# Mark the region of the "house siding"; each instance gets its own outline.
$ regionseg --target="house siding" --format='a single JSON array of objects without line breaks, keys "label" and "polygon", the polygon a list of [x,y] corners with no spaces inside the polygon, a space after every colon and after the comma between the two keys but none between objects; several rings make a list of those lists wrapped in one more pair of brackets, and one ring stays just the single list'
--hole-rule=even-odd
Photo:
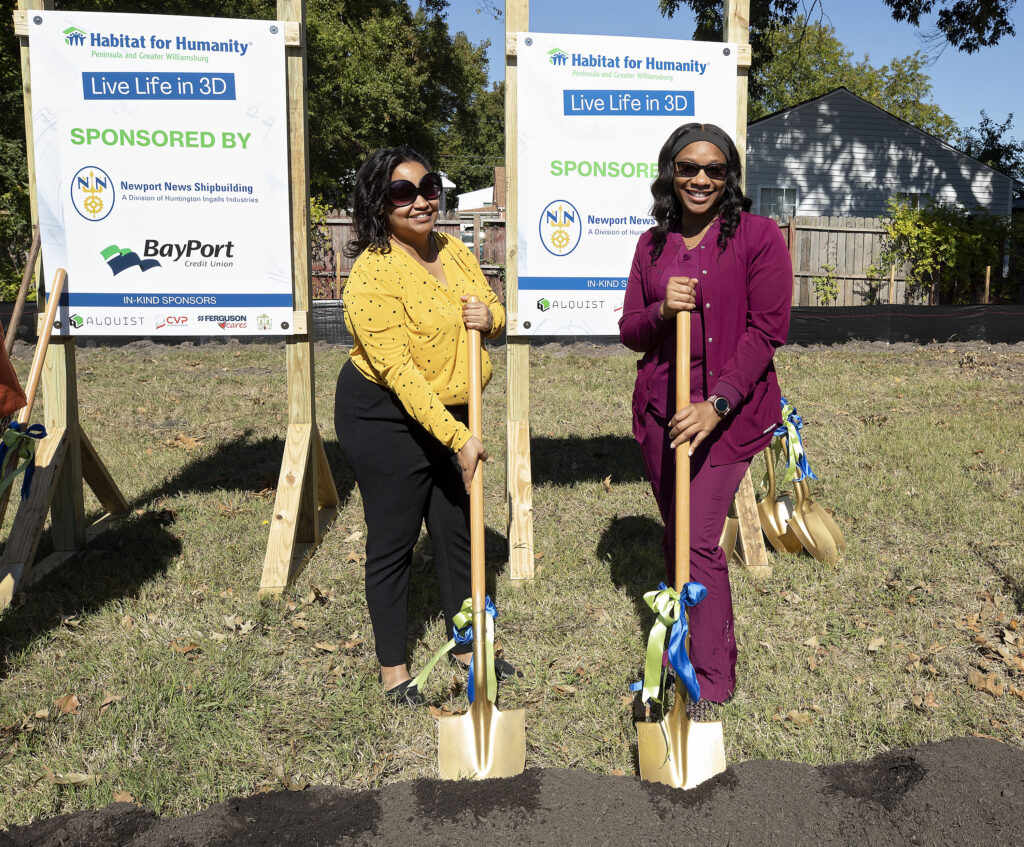
[{"label": "house siding", "polygon": [[1012,194],[1012,180],[896,118],[847,91],[839,90],[748,126],[746,190],[758,212],[761,187],[797,188],[796,215],[877,217],[884,214],[887,200],[897,192],[928,194],[932,199],[972,209],[981,208],[995,214],[1009,214]]}]

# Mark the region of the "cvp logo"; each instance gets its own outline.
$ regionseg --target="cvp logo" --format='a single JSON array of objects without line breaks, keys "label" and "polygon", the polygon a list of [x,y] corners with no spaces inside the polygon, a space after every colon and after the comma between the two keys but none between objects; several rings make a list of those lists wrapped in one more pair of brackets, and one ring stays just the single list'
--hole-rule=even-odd
[{"label": "cvp logo", "polygon": [[115,276],[128,269],[137,266],[144,272],[155,267],[160,267],[160,263],[154,259],[143,260],[133,251],[129,248],[120,248],[116,244],[112,244],[101,251],[101,255],[108,265]]},{"label": "cvp logo", "polygon": [[72,177],[71,197],[74,208],[81,217],[89,221],[99,221],[105,219],[112,211],[116,197],[116,193],[113,181],[106,172],[96,166],[84,166]]},{"label": "cvp logo", "polygon": [[542,210],[539,223],[539,231],[541,242],[549,253],[559,257],[565,256],[572,252],[578,244],[582,233],[582,223],[578,210],[566,200],[553,200]]},{"label": "cvp logo", "polygon": [[188,316],[181,315],[179,316],[166,316],[157,324],[156,329],[173,328],[187,325],[189,319]]},{"label": "cvp logo", "polygon": [[567,64],[569,56],[566,52],[557,47],[548,51],[549,60],[552,65],[558,67],[564,66]]},{"label": "cvp logo", "polygon": [[65,38],[65,43],[70,46],[84,46],[87,33],[75,26],[71,26],[63,31]]}]

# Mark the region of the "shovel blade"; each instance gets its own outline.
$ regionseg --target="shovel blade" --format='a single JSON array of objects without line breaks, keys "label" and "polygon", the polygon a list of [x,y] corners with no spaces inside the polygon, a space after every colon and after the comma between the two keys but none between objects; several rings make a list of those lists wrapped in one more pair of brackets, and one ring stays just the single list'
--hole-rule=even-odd
[{"label": "shovel blade", "polygon": [[465,714],[439,718],[439,770],[441,779],[480,779],[516,776],[524,771],[526,750],[524,710],[515,710],[503,713],[483,697],[479,697]]},{"label": "shovel blade", "polygon": [[727,766],[725,754],[722,722],[698,722],[689,720],[681,698],[677,698],[673,708],[663,721],[655,723],[638,723],[638,754],[641,778],[646,781],[662,783],[677,788],[690,789],[718,774],[724,772]]}]

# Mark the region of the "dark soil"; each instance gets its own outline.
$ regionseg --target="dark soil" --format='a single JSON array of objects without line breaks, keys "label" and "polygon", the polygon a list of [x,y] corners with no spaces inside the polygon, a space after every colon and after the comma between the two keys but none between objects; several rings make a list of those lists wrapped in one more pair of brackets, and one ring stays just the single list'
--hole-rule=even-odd
[{"label": "dark soil", "polygon": [[190,817],[161,820],[152,813],[127,803],[41,821],[0,834],[0,846],[131,847],[259,847],[263,845],[406,845],[447,847],[459,843],[569,847],[597,845],[660,844],[813,847],[916,845],[1009,847],[1024,844],[1024,749],[981,738],[963,738],[888,753],[864,762],[821,767],[774,761],[751,761],[738,764],[698,788],[685,792],[631,778],[562,770],[532,770],[512,779],[457,783],[421,780],[361,793],[324,787],[233,799]]}]

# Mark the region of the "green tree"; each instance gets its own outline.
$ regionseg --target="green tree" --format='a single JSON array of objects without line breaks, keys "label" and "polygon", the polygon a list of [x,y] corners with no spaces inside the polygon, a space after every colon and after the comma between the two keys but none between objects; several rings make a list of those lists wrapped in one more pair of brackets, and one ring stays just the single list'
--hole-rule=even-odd
[{"label": "green tree", "polygon": [[748,118],[752,120],[796,104],[842,86],[917,127],[951,142],[959,135],[955,121],[931,101],[932,86],[925,70],[927,59],[919,52],[903,58],[898,58],[879,68],[872,66],[867,56],[855,63],[853,54],[836,36],[834,27],[818,22],[811,22],[801,16],[790,23],[777,27],[767,36],[771,59],[752,72],[751,79],[757,81],[758,97],[750,96]]},{"label": "green tree", "polygon": [[[1012,177],[1019,182],[1024,182],[1024,141],[1009,135],[1014,116],[1011,112],[1004,122],[998,123],[989,117],[985,110],[981,110],[979,124],[967,128],[960,134],[959,149],[998,171]],[[1018,197],[1020,193],[1019,187],[1015,192]]]},{"label": "green tree", "polygon": [[491,90],[482,92],[472,98],[469,108],[458,115],[444,135],[437,164],[457,186],[459,193],[484,188],[494,183],[494,168],[504,164],[505,126],[504,105],[506,84],[502,81],[494,84]]}]

